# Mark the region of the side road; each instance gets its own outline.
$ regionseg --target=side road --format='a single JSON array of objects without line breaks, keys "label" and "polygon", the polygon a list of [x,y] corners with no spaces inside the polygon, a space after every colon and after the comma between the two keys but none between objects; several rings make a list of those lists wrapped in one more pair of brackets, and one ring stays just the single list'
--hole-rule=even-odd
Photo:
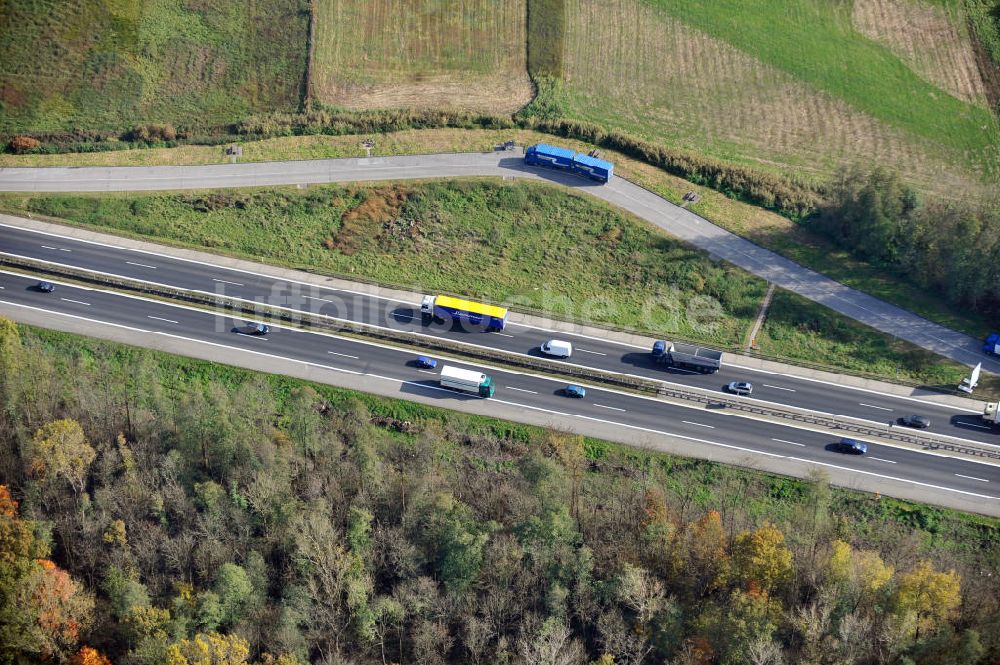
[{"label": "side road", "polygon": [[901,308],[841,284],[756,245],[620,177],[603,186],[569,174],[525,167],[519,153],[502,153],[471,153],[169,167],[0,168],[0,191],[39,192],[176,190],[273,185],[301,185],[340,182],[482,176],[530,178],[555,182],[613,204],[714,255],[780,286],[872,327],[969,366],[982,362],[983,370],[1000,375],[1000,361],[982,355],[979,340],[931,322]]},{"label": "side road", "polygon": [[[0,214],[0,223],[106,245],[128,248],[187,260],[212,264],[263,275],[276,279],[342,290],[415,305],[419,303],[423,294],[409,291],[335,278],[194,250],[179,248],[30,219]],[[916,397],[926,401],[954,407],[973,413],[981,411],[983,405],[979,401],[937,393],[866,378],[831,373],[742,355],[726,354],[725,362],[730,366],[751,368],[780,375],[788,375],[830,384],[855,387],[875,392],[906,397]],[[611,330],[514,312],[510,316],[510,322],[541,329],[553,330],[611,341],[644,350],[650,349],[654,339],[643,335]]]}]

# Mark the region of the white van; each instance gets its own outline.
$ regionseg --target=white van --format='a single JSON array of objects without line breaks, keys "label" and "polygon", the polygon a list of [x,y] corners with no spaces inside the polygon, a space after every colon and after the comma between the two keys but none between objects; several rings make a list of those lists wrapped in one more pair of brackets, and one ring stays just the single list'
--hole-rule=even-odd
[{"label": "white van", "polygon": [[559,340],[550,340],[542,344],[540,349],[544,354],[555,357],[568,358],[572,355],[572,345],[570,342]]}]

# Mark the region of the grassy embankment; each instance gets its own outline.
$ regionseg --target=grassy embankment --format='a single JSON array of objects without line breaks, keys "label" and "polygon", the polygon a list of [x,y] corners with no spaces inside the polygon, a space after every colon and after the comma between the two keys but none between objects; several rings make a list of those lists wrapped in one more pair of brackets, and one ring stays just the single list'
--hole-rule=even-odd
[{"label": "grassy embankment", "polygon": [[389,0],[320,0],[317,4],[317,20],[312,82],[316,101],[349,109],[394,108],[452,109],[496,113],[513,113],[531,99],[532,92],[526,69],[525,40],[526,0],[420,0],[408,2],[405,11]]},{"label": "grassy embankment", "polygon": [[[268,262],[418,289],[454,292],[545,311],[558,318],[579,317],[661,335],[693,339],[726,348],[739,348],[751,325],[765,289],[764,282],[706,256],[606,206],[537,183],[499,184],[485,181],[390,186],[316,187],[304,192],[289,189],[190,194],[65,196],[3,195],[0,202],[39,214],[62,218],[91,228],[216,251]],[[783,311],[779,295],[761,343],[766,353],[791,360],[823,363],[833,368],[934,385],[957,383],[964,371],[960,366],[848,320],[820,306],[805,302]],[[706,328],[686,313],[705,297],[721,302],[722,314]]]},{"label": "grassy embankment", "polygon": [[[939,62],[914,61],[886,36],[860,33],[865,21],[853,18],[851,7],[865,2],[841,4],[812,0],[724,2],[612,0],[609,4],[567,0],[565,47],[564,116],[594,122],[711,156],[823,180],[843,163],[879,163],[897,170],[923,190],[954,195],[958,190],[972,196],[986,195],[1000,173],[1000,124],[988,108],[969,36],[959,21],[961,10],[933,15],[927,31],[951,48],[941,48]],[[908,16],[901,6],[886,7],[887,33],[894,37],[892,21]],[[945,61],[956,54],[968,56],[957,61]]]},{"label": "grassy embankment", "polygon": [[254,112],[297,109],[305,71],[308,3],[298,0],[257,3],[230,1],[203,3],[150,3],[92,0],[64,3],[39,0],[5,0],[0,3],[0,113],[0,133],[90,131],[119,133],[142,121],[202,127],[233,123]]}]

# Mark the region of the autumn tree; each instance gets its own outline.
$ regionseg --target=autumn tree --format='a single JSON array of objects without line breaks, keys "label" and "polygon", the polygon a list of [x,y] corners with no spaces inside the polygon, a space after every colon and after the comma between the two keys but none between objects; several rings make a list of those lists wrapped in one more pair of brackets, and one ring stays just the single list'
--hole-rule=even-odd
[{"label": "autumn tree", "polygon": [[49,423],[37,430],[31,441],[31,470],[34,475],[45,478],[61,478],[68,482],[75,494],[80,495],[85,489],[88,469],[97,454],[90,445],[79,423],[71,419],[61,419]]},{"label": "autumn tree", "polygon": [[715,511],[711,511],[688,527],[683,535],[683,544],[678,548],[680,552],[679,572],[683,572],[683,578],[695,597],[700,597],[725,586],[729,577],[731,565],[727,549],[727,541],[720,514]]},{"label": "autumn tree", "polygon": [[47,553],[45,545],[36,540],[32,523],[19,519],[17,503],[11,498],[6,486],[0,486],[0,662],[14,662],[18,656],[28,654],[44,658],[67,658],[75,648],[80,634],[92,621],[93,599],[78,586],[66,572],[44,557]]},{"label": "autumn tree", "polygon": [[99,651],[89,646],[84,646],[76,653],[70,661],[70,665],[112,665],[111,661]]},{"label": "autumn tree", "polygon": [[242,638],[237,635],[221,635],[217,633],[199,634],[189,640],[182,640],[171,645],[167,652],[166,665],[245,665],[249,656],[249,644]]},{"label": "autumn tree", "polygon": [[733,568],[738,578],[747,586],[755,585],[764,590],[765,594],[769,594],[777,584],[789,579],[792,568],[792,556],[785,543],[784,534],[771,523],[766,522],[755,531],[741,533],[735,539],[733,549]]},{"label": "autumn tree", "polygon": [[904,615],[911,613],[916,617],[916,629],[913,639],[919,639],[920,632],[930,630],[951,618],[961,602],[961,578],[953,569],[947,572],[936,572],[929,561],[923,560],[916,565],[913,570],[900,576],[894,597],[894,603],[897,613]]},{"label": "autumn tree", "polygon": [[894,571],[892,567],[885,564],[877,552],[870,550],[855,550],[850,544],[836,539],[831,546],[830,556],[827,566],[827,579],[850,604],[852,611],[873,602],[877,594],[884,589],[893,577]]}]

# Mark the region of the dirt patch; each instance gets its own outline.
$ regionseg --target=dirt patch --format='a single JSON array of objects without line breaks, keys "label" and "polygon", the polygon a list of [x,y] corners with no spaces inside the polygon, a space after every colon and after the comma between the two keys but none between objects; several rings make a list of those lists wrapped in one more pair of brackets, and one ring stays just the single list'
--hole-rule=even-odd
[{"label": "dirt patch", "polygon": [[400,212],[409,195],[409,189],[402,187],[388,188],[382,187],[364,191],[364,197],[359,204],[349,209],[342,215],[340,227],[323,242],[329,250],[338,251],[350,257],[385,234],[416,233],[415,226],[400,218]]},{"label": "dirt patch", "polygon": [[977,64],[974,46],[960,15],[950,15],[948,8],[914,0],[855,0],[852,13],[852,24],[856,30],[887,47],[927,80],[959,98],[969,102],[983,104],[987,98],[987,88]]}]

